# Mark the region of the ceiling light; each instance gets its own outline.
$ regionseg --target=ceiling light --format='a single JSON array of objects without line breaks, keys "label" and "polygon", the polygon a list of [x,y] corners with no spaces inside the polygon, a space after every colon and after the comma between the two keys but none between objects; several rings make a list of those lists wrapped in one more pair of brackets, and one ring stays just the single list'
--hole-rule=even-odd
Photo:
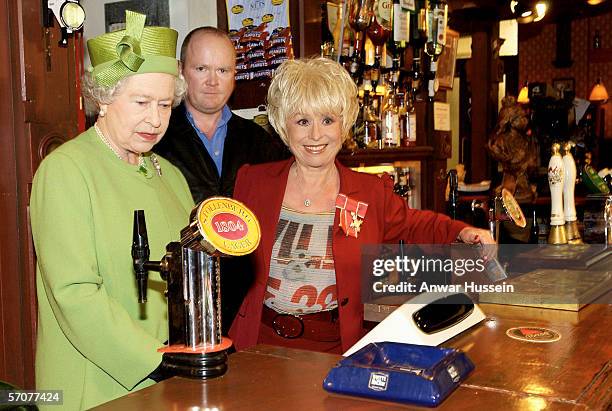
[{"label": "ceiling light", "polygon": [[534,18],[534,22],[538,22],[544,18],[547,10],[547,3],[545,2],[539,1],[541,2],[536,3],[535,7],[536,13],[536,17]]}]

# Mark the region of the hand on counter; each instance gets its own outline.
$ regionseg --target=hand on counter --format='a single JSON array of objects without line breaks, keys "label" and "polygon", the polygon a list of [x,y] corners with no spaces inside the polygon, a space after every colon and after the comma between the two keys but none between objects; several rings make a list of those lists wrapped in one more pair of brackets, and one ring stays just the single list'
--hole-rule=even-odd
[{"label": "hand on counter", "polygon": [[471,227],[467,227],[459,232],[458,239],[467,244],[479,244],[483,246],[482,255],[486,260],[496,258],[497,252],[496,242],[488,230]]}]

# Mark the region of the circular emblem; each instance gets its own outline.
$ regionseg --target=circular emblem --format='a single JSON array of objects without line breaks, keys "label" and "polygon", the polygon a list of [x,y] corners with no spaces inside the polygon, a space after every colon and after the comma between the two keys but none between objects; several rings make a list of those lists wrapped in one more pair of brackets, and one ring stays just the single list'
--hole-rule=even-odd
[{"label": "circular emblem", "polygon": [[272,0],[272,5],[280,5],[282,4],[284,0]]},{"label": "circular emblem", "polygon": [[506,213],[513,222],[519,227],[524,228],[526,225],[526,220],[520,206],[511,193],[507,189],[503,188],[501,192],[502,205]]},{"label": "circular emblem", "polygon": [[244,28],[245,27],[253,25],[253,21],[254,22],[252,18],[246,18],[242,20],[242,24]]},{"label": "circular emblem", "polygon": [[204,239],[220,252],[227,255],[237,256],[249,254],[259,246],[260,236],[260,229],[258,221],[254,214],[241,202],[229,198],[213,197],[204,201],[198,206],[197,215],[197,225]]},{"label": "circular emblem", "polygon": [[244,11],[244,7],[241,5],[235,5],[231,8],[231,12],[234,14],[239,14],[243,12]]},{"label": "circular emblem", "polygon": [[511,338],[523,341],[538,343],[549,343],[554,342],[560,340],[561,336],[558,332],[550,329],[539,327],[515,327],[507,330],[505,334]]},{"label": "circular emblem", "polygon": [[266,15],[262,16],[262,22],[267,23],[269,23],[273,21],[274,20],[274,16],[271,14],[264,14]]}]

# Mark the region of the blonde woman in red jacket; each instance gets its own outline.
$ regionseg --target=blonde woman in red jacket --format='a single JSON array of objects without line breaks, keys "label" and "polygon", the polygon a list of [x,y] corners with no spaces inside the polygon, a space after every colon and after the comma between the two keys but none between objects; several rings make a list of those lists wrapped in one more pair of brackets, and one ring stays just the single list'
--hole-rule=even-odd
[{"label": "blonde woman in red jacket", "polygon": [[[286,161],[252,166],[246,165],[239,171],[233,196],[248,206],[258,216],[262,233],[261,245],[251,256],[255,273],[255,279],[231,327],[230,334],[238,350],[261,343],[328,352],[342,353],[354,344],[364,333],[362,325],[363,313],[360,278],[361,246],[367,244],[396,243],[400,240],[410,243],[450,243],[458,239],[464,242],[490,244],[495,243],[488,231],[474,228],[434,212],[410,209],[404,200],[392,192],[392,180],[352,171],[335,160],[356,118],[358,109],[356,86],[342,66],[328,59],[318,58],[306,60],[289,60],[278,68],[270,86],[267,97],[270,122],[294,155]],[[354,219],[336,207],[348,203],[356,205],[358,218]]]}]

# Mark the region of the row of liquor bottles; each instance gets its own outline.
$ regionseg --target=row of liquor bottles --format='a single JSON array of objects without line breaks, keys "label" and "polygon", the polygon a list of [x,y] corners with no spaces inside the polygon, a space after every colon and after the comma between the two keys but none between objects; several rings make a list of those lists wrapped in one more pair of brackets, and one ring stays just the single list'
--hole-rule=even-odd
[{"label": "row of liquor bottles", "polygon": [[369,79],[365,79],[363,87],[360,91],[360,112],[353,128],[353,141],[360,148],[387,148],[416,146],[417,142],[417,119],[415,105],[415,95],[410,89],[400,85],[394,85],[378,88],[378,92],[374,92]]},{"label": "row of liquor bottles", "polygon": [[[353,139],[348,148],[387,148],[416,145],[416,117],[415,102],[422,99],[424,77],[429,80],[428,94],[433,100],[435,73],[430,70],[435,69],[436,59],[442,52],[445,42],[447,7],[446,0],[347,0],[347,6],[342,1],[337,8],[337,21],[332,34],[329,28],[326,15],[327,5],[323,8],[321,54],[334,59],[334,50],[339,49],[341,53],[337,58],[352,76],[359,88],[360,113],[353,130]],[[408,70],[404,61],[405,50],[409,45],[412,50],[412,65]],[[346,36],[352,31],[344,25],[341,10],[347,10],[349,27],[353,30],[353,42]],[[427,63],[428,59],[423,59],[423,49],[431,59],[429,63],[430,71],[428,75],[422,71],[422,62]],[[374,47],[374,56],[363,49],[364,39],[370,40]]]},{"label": "row of liquor bottles", "polygon": [[[405,48],[410,45],[416,55],[422,50],[435,61],[442,52],[446,43],[446,32],[448,9],[446,0],[345,0],[340,0],[336,8],[336,22],[332,33],[330,29],[327,16],[327,2],[322,1],[322,36],[321,55],[331,58],[337,57],[344,64],[358,84],[365,71],[388,67],[387,59],[382,59],[385,45],[388,53],[395,58],[402,55]],[[366,40],[370,41],[374,48],[374,59],[366,59],[367,53],[363,53]],[[347,17],[342,13],[348,13]]]},{"label": "row of liquor bottles", "polygon": [[[422,50],[429,58],[429,96],[433,98],[436,63],[446,44],[446,30],[448,11],[446,0],[346,0],[347,4],[340,0],[337,9],[336,23],[332,34],[329,28],[327,16],[327,6],[323,5],[321,54],[326,57],[335,58],[343,64],[357,84],[361,84],[365,75],[369,76],[375,89],[377,80],[382,73],[392,70],[401,76],[408,71],[404,69],[403,55],[407,47],[411,48],[414,59],[420,60]],[[364,48],[367,39],[374,48],[373,58]],[[419,67],[418,76],[423,77]],[[346,19],[343,14],[343,9],[347,14]],[[410,75],[415,76],[413,69]]]}]

